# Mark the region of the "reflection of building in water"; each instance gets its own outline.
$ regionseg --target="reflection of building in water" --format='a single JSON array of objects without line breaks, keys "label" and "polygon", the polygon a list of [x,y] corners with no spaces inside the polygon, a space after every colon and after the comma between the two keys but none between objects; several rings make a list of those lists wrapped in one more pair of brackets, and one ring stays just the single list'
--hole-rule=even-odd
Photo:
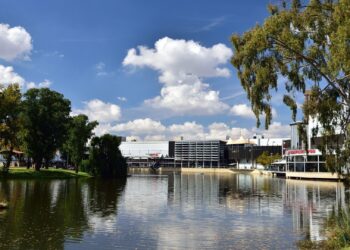
[{"label": "reflection of building in water", "polygon": [[288,218],[290,218],[293,226],[293,231],[298,235],[308,235],[311,240],[319,240],[323,238],[322,230],[325,219],[329,216],[332,211],[338,211],[346,208],[345,199],[345,193],[343,184],[338,182],[314,182],[295,180],[289,180],[242,174],[230,175],[224,175],[178,174],[169,176],[168,189],[168,204],[180,204],[181,208],[192,209],[198,206],[209,205],[214,207],[225,206],[225,210],[243,217],[250,215],[261,219],[266,218],[270,218],[268,223],[279,223],[289,225]]},{"label": "reflection of building in water", "polygon": [[296,180],[286,180],[286,189],[283,198],[285,208],[291,212],[293,221],[294,227],[297,230],[309,231],[311,241],[312,240],[321,240],[323,237],[320,230],[321,229],[325,219],[333,211],[338,211],[345,208],[345,195],[343,183],[337,182],[312,182]]},{"label": "reflection of building in water", "polygon": [[175,174],[169,176],[168,184],[169,202],[179,203],[185,202],[186,204],[194,207],[197,204],[204,204],[211,205],[218,204],[219,200],[219,177],[215,175],[191,174]]}]

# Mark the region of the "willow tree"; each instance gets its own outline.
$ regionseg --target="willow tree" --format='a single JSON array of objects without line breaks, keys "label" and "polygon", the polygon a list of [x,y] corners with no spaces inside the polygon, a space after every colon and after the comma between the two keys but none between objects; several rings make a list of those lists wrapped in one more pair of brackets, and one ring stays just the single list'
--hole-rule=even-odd
[{"label": "willow tree", "polygon": [[[233,35],[231,39],[235,52],[231,62],[237,69],[240,81],[251,103],[252,108],[257,118],[258,127],[260,124],[259,115],[265,115],[265,127],[268,128],[272,118],[270,99],[274,91],[281,87],[285,88],[283,102],[292,110],[292,119],[296,119],[297,108],[296,95],[310,89],[308,101],[303,103],[304,121],[310,117],[317,118],[320,125],[313,130],[313,134],[321,133],[323,137],[323,145],[322,149],[326,156],[327,166],[334,170],[340,171],[340,166],[344,166],[349,160],[350,141],[349,137],[350,125],[350,0],[312,0],[308,2],[295,0],[290,2],[283,1],[280,6],[272,5],[268,7],[270,15],[261,25],[257,25],[242,35]],[[342,134],[344,139],[342,145],[334,141],[335,134]],[[301,126],[300,131],[305,131]]]}]

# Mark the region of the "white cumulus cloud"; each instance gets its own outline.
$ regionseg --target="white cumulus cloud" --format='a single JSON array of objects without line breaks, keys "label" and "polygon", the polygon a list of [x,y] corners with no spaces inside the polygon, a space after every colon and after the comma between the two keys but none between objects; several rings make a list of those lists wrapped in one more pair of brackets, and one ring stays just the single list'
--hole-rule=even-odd
[{"label": "white cumulus cloud", "polygon": [[20,84],[18,85],[22,87],[25,83],[25,80],[20,75],[15,72],[13,67],[11,66],[7,66],[0,65],[0,84],[7,85],[15,83]]},{"label": "white cumulus cloud", "polygon": [[112,129],[112,131],[117,132],[127,132],[131,134],[129,135],[152,135],[157,134],[161,135],[165,130],[165,126],[160,123],[162,122],[156,121],[155,121],[149,118],[144,118],[146,119],[138,119],[124,123],[119,124],[115,125]]},{"label": "white cumulus cloud", "polygon": [[52,82],[49,80],[45,79],[44,81],[37,84],[33,82],[31,82],[27,83],[27,89],[34,88],[49,88],[51,86]]},{"label": "white cumulus cloud", "polygon": [[24,28],[19,26],[11,28],[8,24],[0,24],[0,58],[7,61],[11,61],[15,59],[21,59],[28,60],[32,49],[33,48],[32,43],[32,39],[30,35]]},{"label": "white cumulus cloud", "polygon": [[[251,107],[246,104],[236,104],[238,105],[233,105],[230,110],[230,114],[241,117],[253,119],[256,119],[255,115],[251,108]],[[277,112],[273,106],[271,110],[273,118],[276,118],[277,116]]]},{"label": "white cumulus cloud", "polygon": [[204,129],[203,125],[197,123],[193,121],[191,122],[186,122],[182,124],[174,124],[169,126],[167,130],[168,130],[169,135],[167,136],[172,139],[179,140],[181,137],[187,140],[194,140],[198,138],[203,138],[205,135]]},{"label": "white cumulus cloud", "polygon": [[95,132],[99,135],[105,133],[112,133],[125,136],[130,139],[131,138],[138,140],[180,140],[181,136],[185,140],[213,140],[215,139],[224,140],[228,137],[235,139],[237,139],[241,136],[251,139],[254,134],[262,134],[267,138],[285,138],[290,136],[290,129],[289,125],[284,125],[278,122],[274,122],[270,125],[269,130],[254,127],[250,128],[232,127],[224,123],[217,123],[217,122],[204,126],[194,121],[189,122],[185,122],[181,124],[171,124],[167,126],[158,121],[153,120],[149,118],[145,118],[143,119],[138,119],[124,123],[117,124],[113,126],[105,124],[102,128]]},{"label": "white cumulus cloud", "polygon": [[[106,103],[98,99],[94,99],[83,103],[85,104],[83,109],[75,109],[72,114],[84,114],[88,116],[91,121],[95,120],[99,122],[100,123],[105,123],[114,122],[119,120],[121,116],[121,109],[118,105],[110,103]],[[108,124],[104,124],[105,127]],[[108,130],[107,128],[106,131]]]},{"label": "white cumulus cloud", "polygon": [[154,48],[148,48],[140,45],[137,49],[133,48],[129,50],[123,61],[123,66],[147,67],[159,72],[159,80],[163,85],[160,95],[154,98],[145,101],[146,105],[154,108],[170,110],[175,114],[186,115],[184,114],[207,115],[221,113],[228,109],[228,105],[220,101],[219,95],[218,91],[211,90],[209,84],[203,82],[201,79],[211,77],[228,77],[230,73],[229,69],[223,66],[232,57],[232,50],[223,44],[217,44],[209,48],[205,47],[194,41],[190,40],[189,41],[164,37],[156,42]]},{"label": "white cumulus cloud", "polygon": [[38,83],[32,82],[28,82],[21,76],[16,72],[12,66],[8,66],[0,65],[0,84],[6,86],[10,84],[17,84],[22,88],[26,89],[35,88],[41,88],[50,87],[52,83],[50,80],[46,79],[42,82]]},{"label": "white cumulus cloud", "polygon": [[232,107],[230,111],[231,114],[237,116],[248,118],[255,118],[255,115],[252,110],[251,107],[245,104],[239,104],[232,106]]}]

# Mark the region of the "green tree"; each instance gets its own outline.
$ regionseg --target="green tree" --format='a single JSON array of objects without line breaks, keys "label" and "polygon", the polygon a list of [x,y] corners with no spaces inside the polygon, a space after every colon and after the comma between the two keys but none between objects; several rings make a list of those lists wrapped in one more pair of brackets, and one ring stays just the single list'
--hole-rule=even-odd
[{"label": "green tree", "polygon": [[[256,116],[258,127],[260,123],[259,116],[265,114],[265,127],[268,128],[272,118],[271,107],[270,103],[272,91],[277,91],[279,82],[285,81],[285,88],[284,103],[291,108],[293,121],[295,120],[297,111],[296,98],[298,93],[305,93],[306,88],[311,90],[308,101],[304,103],[303,108],[305,120],[310,117],[317,117],[321,125],[324,141],[323,150],[327,158],[328,167],[337,171],[349,161],[350,151],[350,49],[350,0],[310,0],[308,4],[302,5],[300,1],[294,0],[288,5],[284,0],[281,6],[269,5],[271,16],[266,19],[262,25],[257,25],[242,35],[234,34],[231,39],[234,49],[234,55],[231,63],[237,68],[240,81],[251,103],[252,109]],[[345,146],[342,150],[340,143],[330,143],[334,137],[336,128],[340,129],[345,138]],[[312,132],[317,133],[318,127]],[[300,128],[300,131],[305,131],[305,128]]]},{"label": "green tree", "polygon": [[119,146],[121,142],[120,138],[109,134],[106,134],[100,137],[92,137],[89,155],[88,171],[93,175],[105,178],[122,178],[126,177],[127,173],[127,165],[125,159],[122,155],[119,149]]},{"label": "green tree", "polygon": [[24,94],[22,118],[23,120],[23,138],[26,154],[34,160],[35,168],[38,172],[42,166],[43,161],[45,160],[46,168],[56,152],[62,145],[66,137],[70,117],[69,116],[71,109],[69,100],[65,99],[63,95],[47,88],[40,89],[30,89]]},{"label": "green tree", "polygon": [[264,151],[256,160],[256,162],[264,166],[265,168],[265,169],[269,166],[274,162],[280,159],[281,159],[281,155],[277,154],[271,155],[266,151]]},{"label": "green tree", "polygon": [[81,115],[73,116],[69,124],[68,136],[63,146],[63,150],[69,157],[70,161],[74,164],[76,172],[78,172],[78,168],[80,165],[84,155],[87,151],[86,145],[88,141],[93,135],[93,129],[98,125],[98,121],[89,122],[88,117],[85,115],[79,114]]},{"label": "green tree", "polygon": [[5,157],[6,161],[3,170],[4,172],[8,172],[11,162],[13,154],[14,149],[19,148],[20,141],[19,136],[19,132],[21,128],[20,116],[21,108],[21,97],[22,97],[19,86],[16,84],[11,84],[6,87],[0,86],[0,151]]}]

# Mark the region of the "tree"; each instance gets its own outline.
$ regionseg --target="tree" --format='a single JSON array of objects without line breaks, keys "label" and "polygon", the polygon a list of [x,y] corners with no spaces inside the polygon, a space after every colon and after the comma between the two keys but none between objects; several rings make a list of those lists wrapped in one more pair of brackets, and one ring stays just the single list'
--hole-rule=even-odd
[{"label": "tree", "polygon": [[[237,68],[240,81],[251,103],[252,109],[257,118],[257,125],[260,125],[259,115],[265,114],[265,127],[268,128],[272,118],[271,106],[270,101],[273,90],[277,91],[280,82],[285,81],[285,93],[283,101],[292,111],[292,119],[296,119],[297,108],[296,99],[298,93],[305,93],[305,89],[311,89],[308,100],[303,106],[305,121],[310,117],[317,118],[322,128],[314,129],[313,134],[322,133],[324,140],[322,149],[327,159],[327,166],[332,169],[338,171],[349,161],[350,153],[350,48],[350,0],[311,0],[305,7],[299,0],[293,0],[290,5],[283,1],[280,7],[273,5],[269,6],[271,16],[266,19],[262,25],[258,25],[241,35],[234,34],[231,39],[235,51],[232,61],[233,66]],[[343,148],[339,143],[332,143],[337,128],[339,129],[345,140]],[[300,131],[305,133],[305,129],[301,126]]]},{"label": "tree", "polygon": [[125,158],[122,155],[119,149],[119,146],[121,142],[120,137],[115,136],[108,134],[106,134],[100,137],[92,137],[89,155],[88,171],[93,175],[105,178],[125,178],[127,174],[127,167]]},{"label": "tree", "polygon": [[50,161],[54,156],[56,151],[61,147],[66,137],[69,121],[69,116],[71,109],[69,100],[65,99],[63,95],[47,88],[43,88],[41,89],[30,89],[24,94],[22,118],[23,120],[23,139],[25,146],[25,150],[28,156],[32,158],[35,165],[35,169],[39,171],[44,160],[47,168]]},{"label": "tree", "polygon": [[264,151],[256,160],[256,162],[264,166],[265,168],[265,169],[269,166],[274,162],[282,158],[281,157],[279,154],[271,154],[271,155],[266,151]]},{"label": "tree", "polygon": [[88,141],[93,135],[93,129],[98,125],[97,121],[89,122],[88,117],[83,114],[72,117],[72,118],[69,124],[68,132],[68,136],[63,146],[63,149],[69,158],[73,163],[75,167],[76,172],[78,172],[78,168],[82,161],[83,157],[87,150],[86,145]]},{"label": "tree", "polygon": [[19,86],[16,84],[11,84],[6,87],[0,86],[0,151],[5,157],[6,161],[3,170],[3,171],[8,173],[11,162],[13,154],[14,149],[19,147],[20,141],[19,136],[19,132],[21,128],[20,116],[21,108],[21,97],[22,97]]}]

